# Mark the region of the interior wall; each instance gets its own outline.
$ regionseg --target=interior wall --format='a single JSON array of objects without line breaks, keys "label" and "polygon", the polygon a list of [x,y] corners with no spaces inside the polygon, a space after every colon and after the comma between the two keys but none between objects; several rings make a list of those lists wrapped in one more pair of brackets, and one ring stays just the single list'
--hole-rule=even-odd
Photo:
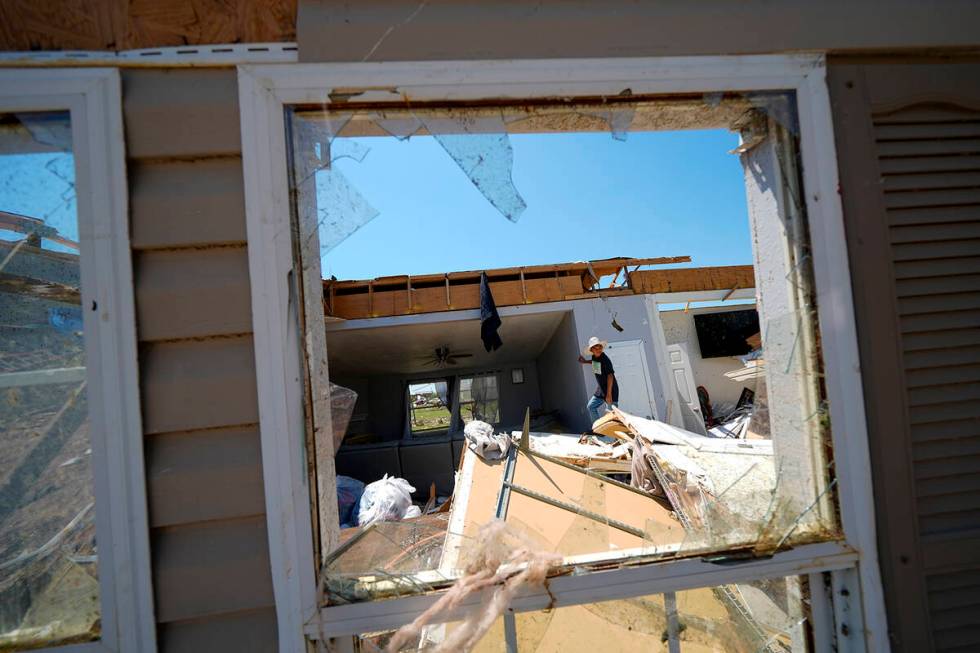
[{"label": "interior wall", "polygon": [[[583,380],[586,391],[580,399],[580,417],[586,421],[585,430],[590,427],[586,406],[588,400],[595,388],[595,379],[589,366],[578,364],[575,358],[592,335],[609,342],[639,340],[643,342],[652,389],[655,415],[660,420],[666,415],[666,403],[667,391],[662,376],[657,372],[667,359],[666,352],[661,350],[661,342],[655,337],[643,294],[619,297],[611,297],[604,299],[569,301],[573,311],[577,348],[572,360],[579,368],[578,375]],[[613,317],[624,331],[619,331],[612,326]]]},{"label": "interior wall", "polygon": [[751,306],[728,306],[726,307],[709,307],[693,308],[686,312],[682,310],[661,311],[660,315],[667,345],[686,344],[690,357],[690,361],[696,384],[706,388],[713,404],[717,402],[736,403],[744,387],[750,387],[746,383],[734,381],[724,376],[724,374],[742,368],[743,364],[738,358],[732,357],[702,358],[694,322],[694,316],[699,314],[716,313],[749,308]]},{"label": "interior wall", "polygon": [[[526,408],[530,407],[532,411],[543,407],[539,387],[537,366],[535,361],[527,361],[494,368],[449,368],[414,374],[396,375],[376,375],[365,377],[337,376],[331,378],[334,382],[357,391],[358,397],[354,413],[367,413],[367,428],[383,441],[402,440],[405,394],[405,384],[410,381],[469,375],[497,371],[502,426],[513,426],[522,424]],[[512,384],[511,369],[523,368],[525,381],[521,384]]]},{"label": "interior wall", "polygon": [[573,314],[569,311],[562,319],[548,343],[536,362],[542,403],[548,410],[557,410],[561,423],[571,432],[581,432],[589,428],[589,421],[585,411],[586,393],[576,356],[579,349]]}]

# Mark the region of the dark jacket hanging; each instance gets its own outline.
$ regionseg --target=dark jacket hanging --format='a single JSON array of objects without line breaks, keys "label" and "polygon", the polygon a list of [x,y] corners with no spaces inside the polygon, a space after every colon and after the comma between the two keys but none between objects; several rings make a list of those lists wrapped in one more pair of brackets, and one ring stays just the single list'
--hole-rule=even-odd
[{"label": "dark jacket hanging", "polygon": [[481,275],[480,292],[481,318],[481,338],[487,352],[497,349],[503,345],[497,330],[501,325],[501,320],[498,314],[489,284],[487,275],[484,271]]}]

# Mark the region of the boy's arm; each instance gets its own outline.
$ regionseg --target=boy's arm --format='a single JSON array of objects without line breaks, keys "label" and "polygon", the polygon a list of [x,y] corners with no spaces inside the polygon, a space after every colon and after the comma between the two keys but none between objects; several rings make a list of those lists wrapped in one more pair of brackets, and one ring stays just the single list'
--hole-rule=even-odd
[{"label": "boy's arm", "polygon": [[605,402],[610,405],[613,403],[613,392],[612,394],[614,379],[614,373],[610,372],[607,377],[607,388],[606,393]]}]

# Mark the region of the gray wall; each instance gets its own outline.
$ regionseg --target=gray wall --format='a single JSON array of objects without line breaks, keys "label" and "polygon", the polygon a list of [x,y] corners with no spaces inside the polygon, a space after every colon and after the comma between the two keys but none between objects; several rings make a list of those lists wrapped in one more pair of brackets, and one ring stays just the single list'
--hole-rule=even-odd
[{"label": "gray wall", "polygon": [[562,424],[572,432],[583,432],[591,426],[585,407],[588,397],[581,370],[582,366],[575,360],[580,348],[573,314],[569,310],[563,318],[537,361],[537,371],[540,379],[541,397],[543,405],[549,409],[557,410]]},{"label": "gray wall", "polygon": [[[463,376],[497,370],[502,426],[514,426],[522,423],[525,409],[529,407],[533,410],[541,408],[542,404],[539,388],[537,367],[534,360],[492,368],[456,368],[413,374],[360,377],[336,376],[333,381],[359,392],[359,396],[355,411],[368,411],[369,429],[383,441],[398,440],[402,438],[405,400],[404,384],[409,381],[437,378],[441,376]],[[524,368],[525,380],[524,384],[513,384],[511,380],[511,370],[518,367]]]},{"label": "gray wall", "polygon": [[[579,351],[592,335],[610,342],[641,340],[647,357],[647,365],[653,390],[657,418],[663,419],[666,413],[666,395],[663,376],[659,372],[665,352],[658,353],[659,348],[655,340],[653,328],[663,328],[658,325],[652,327],[646,296],[634,295],[621,297],[611,297],[605,300],[575,301],[569,303],[573,310]],[[595,379],[589,366],[579,365],[579,373],[583,379],[589,395],[595,390]],[[588,396],[584,396],[580,410],[582,418],[589,422],[586,406]],[[624,331],[617,331],[611,324],[613,315]]]},{"label": "gray wall", "polygon": [[235,70],[125,70],[122,75],[136,303],[154,593],[160,651],[268,651],[276,649],[277,634],[265,518],[245,226],[236,77]]},{"label": "gray wall", "polygon": [[521,0],[434,0],[424,3],[395,0],[363,0],[353,3],[330,0],[299,0],[297,34],[301,61],[370,61],[696,55],[701,54],[746,54],[809,50],[844,50],[976,46],[980,21],[980,4],[970,0],[949,0],[939,5],[919,0],[744,0],[736,3],[729,0],[611,0],[600,2],[585,0],[547,0],[531,3]]}]

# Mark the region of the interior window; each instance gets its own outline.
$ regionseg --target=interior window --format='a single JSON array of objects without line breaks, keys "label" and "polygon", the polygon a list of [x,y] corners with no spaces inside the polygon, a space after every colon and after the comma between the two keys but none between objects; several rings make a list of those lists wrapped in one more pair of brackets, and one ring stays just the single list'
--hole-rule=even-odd
[{"label": "interior window", "polygon": [[460,397],[459,402],[461,419],[465,425],[474,420],[480,421],[495,425],[500,422],[500,410],[497,377],[494,373],[460,377]]},{"label": "interior window", "polygon": [[450,381],[443,379],[436,379],[431,381],[409,383],[408,388],[409,400],[410,428],[412,435],[429,434],[433,432],[445,431],[450,427],[451,413],[448,390]]}]

